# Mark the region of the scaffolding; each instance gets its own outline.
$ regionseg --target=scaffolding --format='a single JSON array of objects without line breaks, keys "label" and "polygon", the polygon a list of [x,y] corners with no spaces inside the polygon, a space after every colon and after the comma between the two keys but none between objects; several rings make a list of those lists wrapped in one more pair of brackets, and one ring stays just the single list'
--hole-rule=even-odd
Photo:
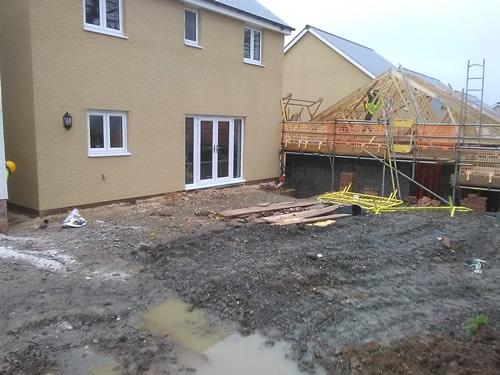
[{"label": "scaffolding", "polygon": [[[320,155],[329,157],[332,168],[332,191],[336,158],[349,158],[373,160],[377,158],[386,159],[388,154],[393,156],[396,163],[411,163],[414,180],[416,166],[421,163],[449,164],[455,167],[455,182],[451,181],[454,188],[462,187],[500,192],[500,116],[482,105],[482,101],[472,103],[469,84],[461,96],[446,86],[437,86],[400,68],[387,72],[327,109],[302,121],[283,99],[283,113],[282,136],[282,154]],[[366,108],[367,92],[376,90],[377,96],[391,102],[390,108],[386,105],[378,109],[371,120],[366,120]],[[388,124],[387,118],[395,118]],[[484,62],[482,76],[484,80]],[[392,143],[393,150],[388,149]],[[292,97],[287,97],[288,103]]]}]

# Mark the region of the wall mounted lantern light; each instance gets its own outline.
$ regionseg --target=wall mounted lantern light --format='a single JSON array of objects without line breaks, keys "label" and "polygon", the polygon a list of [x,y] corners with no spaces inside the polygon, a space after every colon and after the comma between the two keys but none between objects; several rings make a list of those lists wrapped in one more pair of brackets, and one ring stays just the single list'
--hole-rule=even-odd
[{"label": "wall mounted lantern light", "polygon": [[68,112],[66,112],[63,117],[63,124],[65,128],[69,130],[72,126],[72,117],[70,113]]}]

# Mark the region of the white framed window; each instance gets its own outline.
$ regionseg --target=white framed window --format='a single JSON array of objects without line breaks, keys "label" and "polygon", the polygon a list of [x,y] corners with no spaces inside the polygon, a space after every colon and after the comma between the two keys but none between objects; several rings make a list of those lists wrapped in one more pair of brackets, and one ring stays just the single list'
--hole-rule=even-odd
[{"label": "white framed window", "polygon": [[185,9],[185,26],[184,41],[186,45],[192,46],[199,47],[199,13],[197,10],[189,9]]},{"label": "white framed window", "polygon": [[124,37],[123,26],[123,0],[83,0],[84,14],[84,29],[90,31],[102,33],[110,35]]},{"label": "white framed window", "polygon": [[244,32],[244,62],[247,63],[261,65],[262,63],[262,32],[253,28],[245,27]]},{"label": "white framed window", "polygon": [[89,141],[88,156],[121,156],[130,155],[127,146],[127,114],[124,112],[108,111],[89,111],[87,116],[88,126],[88,139]]}]

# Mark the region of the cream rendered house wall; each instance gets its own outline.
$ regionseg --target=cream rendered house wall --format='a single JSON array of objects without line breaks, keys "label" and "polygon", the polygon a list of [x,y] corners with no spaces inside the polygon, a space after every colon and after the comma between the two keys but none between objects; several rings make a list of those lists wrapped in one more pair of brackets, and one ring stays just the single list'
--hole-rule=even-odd
[{"label": "cream rendered house wall", "polygon": [[[4,136],[3,125],[3,109],[2,104],[1,81],[1,76],[0,78],[0,201],[6,200],[8,199],[7,180],[7,172],[5,167],[5,161],[6,163],[5,156]],[[0,220],[1,222],[1,217]]]},{"label": "cream rendered house wall", "polygon": [[372,80],[371,78],[324,43],[310,33],[306,33],[295,45],[286,52],[284,59],[284,80],[283,95],[292,93],[294,97],[309,100],[324,99],[321,109],[325,109]]},{"label": "cream rendered house wall", "polygon": [[26,202],[31,207],[38,207],[38,181],[37,158],[34,123],[33,88],[31,57],[31,33],[29,19],[29,0],[6,0],[0,2],[0,73],[1,77],[4,127],[5,151],[7,159],[15,161],[17,165],[16,175],[9,179],[9,196],[10,202]]},{"label": "cream rendered house wall", "polygon": [[2,104],[1,81],[1,76],[0,78],[0,233],[4,234],[8,232],[8,225],[7,202],[8,197],[7,180],[7,171],[5,165],[6,162],[5,157],[4,139],[3,122],[3,108]]},{"label": "cream rendered house wall", "polygon": [[[30,1],[29,36],[31,41],[35,131],[28,131],[30,137],[36,133],[36,157],[31,159],[38,167],[28,180],[32,187],[12,197],[15,203],[42,211],[64,207],[159,194],[184,189],[184,117],[189,115],[245,116],[244,178],[249,181],[274,177],[279,174],[280,115],[279,100],[282,88],[283,58],[283,34],[264,30],[262,56],[264,67],[243,64],[243,22],[200,9],[200,49],[184,46],[184,5],[177,0],[124,0],[124,28],[126,39],[84,31],[82,1]],[[128,111],[128,150],[132,156],[88,158],[88,133],[86,115],[90,109]],[[67,130],[62,127],[62,117],[66,111],[73,115],[73,129]],[[13,106],[8,113],[19,111],[20,106]],[[39,200],[35,199],[38,184]],[[30,147],[26,141],[19,146]],[[23,48],[29,49],[23,39]]]}]

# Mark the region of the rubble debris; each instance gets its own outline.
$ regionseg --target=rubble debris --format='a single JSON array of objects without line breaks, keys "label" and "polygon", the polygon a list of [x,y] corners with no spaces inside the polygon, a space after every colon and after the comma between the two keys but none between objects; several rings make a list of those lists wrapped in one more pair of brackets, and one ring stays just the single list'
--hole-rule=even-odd
[{"label": "rubble debris", "polygon": [[437,207],[441,205],[441,202],[438,200],[433,199],[426,196],[424,196],[418,200],[416,204],[416,206],[423,207]]},{"label": "rubble debris", "polygon": [[194,213],[195,215],[196,216],[207,217],[211,218],[216,216],[217,214],[216,212],[212,210],[202,209],[195,209]]},{"label": "rubble debris", "polygon": [[481,212],[486,212],[487,208],[487,199],[488,198],[479,196],[476,194],[467,194],[469,195],[465,198],[461,200],[461,204],[465,207],[467,207],[474,210],[474,211]]},{"label": "rubble debris", "polygon": [[47,228],[49,223],[49,219],[45,218],[44,218],[38,227],[38,229],[41,229],[42,230]]},{"label": "rubble debris", "polygon": [[281,181],[277,183],[275,182],[271,182],[261,183],[259,186],[262,190],[271,191],[279,189],[283,186],[284,183]]},{"label": "rubble debris", "polygon": [[169,206],[173,205],[179,201],[183,200],[188,201],[187,192],[169,192],[171,193],[166,193],[164,196],[164,200],[166,205]]},{"label": "rubble debris", "polygon": [[324,256],[322,254],[308,253],[306,255],[307,260],[308,259],[313,260],[315,261],[320,259]]},{"label": "rubble debris", "polygon": [[417,205],[418,201],[416,197],[414,196],[408,196],[407,203],[410,205]]},{"label": "rubble debris", "polygon": [[454,250],[457,248],[458,242],[458,241],[450,239],[449,237],[444,236],[439,238],[438,239],[444,248]]}]

